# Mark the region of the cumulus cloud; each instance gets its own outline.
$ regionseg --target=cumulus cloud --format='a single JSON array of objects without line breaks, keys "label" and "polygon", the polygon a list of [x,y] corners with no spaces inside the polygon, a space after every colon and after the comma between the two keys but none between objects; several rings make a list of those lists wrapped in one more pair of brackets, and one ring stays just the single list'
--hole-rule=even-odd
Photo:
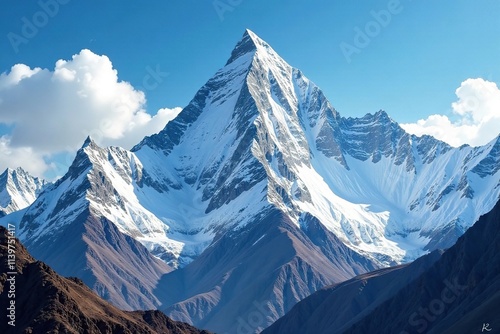
[{"label": "cumulus cloud", "polygon": [[41,176],[48,170],[53,168],[53,166],[45,161],[43,153],[36,152],[30,147],[12,147],[10,143],[10,139],[7,135],[0,137],[0,165],[3,169],[10,168],[14,169],[20,166],[27,170],[34,175]]},{"label": "cumulus cloud", "polygon": [[456,102],[452,103],[452,119],[445,115],[431,115],[426,119],[422,119],[414,123],[400,125],[408,132],[420,136],[426,134],[446,142],[451,145],[456,147],[466,144],[477,146],[485,145],[499,135],[500,131],[500,90],[495,83],[479,78],[465,80],[455,92],[458,98]]},{"label": "cumulus cloud", "polygon": [[[160,109],[154,116],[145,111],[146,98],[144,93],[126,82],[118,80],[118,74],[107,56],[94,54],[91,50],[83,50],[78,54],[73,56],[71,60],[58,60],[53,70],[37,68],[31,69],[28,65],[20,64],[14,65],[11,70],[0,75],[0,122],[9,126],[13,130],[0,139],[0,169],[16,164],[22,166],[39,175],[51,167],[42,158],[65,151],[72,152],[81,146],[87,135],[91,135],[101,146],[114,145],[129,148],[140,141],[145,136],[160,131],[166,123],[179,113],[180,108],[168,109]],[[25,162],[35,158],[39,160],[32,167]]]}]

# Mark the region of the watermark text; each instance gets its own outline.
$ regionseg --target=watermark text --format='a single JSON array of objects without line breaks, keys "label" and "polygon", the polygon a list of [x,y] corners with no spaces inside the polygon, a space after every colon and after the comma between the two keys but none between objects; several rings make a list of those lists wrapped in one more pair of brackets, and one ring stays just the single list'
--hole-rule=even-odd
[{"label": "watermark text", "polygon": [[8,267],[6,287],[8,301],[7,314],[7,322],[9,326],[15,326],[16,320],[16,277],[17,273],[16,268],[16,248],[15,229],[15,225],[11,224],[8,224],[7,235],[7,269]]}]

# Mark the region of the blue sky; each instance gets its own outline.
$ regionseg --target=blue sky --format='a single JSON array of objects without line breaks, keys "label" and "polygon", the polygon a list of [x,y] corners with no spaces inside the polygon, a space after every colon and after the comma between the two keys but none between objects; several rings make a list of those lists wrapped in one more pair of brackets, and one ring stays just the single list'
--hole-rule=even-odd
[{"label": "blue sky", "polygon": [[[84,48],[96,55],[105,55],[118,73],[117,82],[129,82],[131,87],[116,89],[130,95],[142,90],[144,97],[135,97],[135,102],[153,117],[160,108],[184,107],[199,89],[225,62],[246,28],[250,29],[270,44],[286,60],[320,86],[336,109],[344,116],[358,117],[384,108],[396,122],[414,124],[414,132],[422,131],[439,132],[436,126],[451,126],[459,133],[463,133],[463,126],[473,126],[476,116],[494,112],[467,111],[464,104],[486,105],[491,109],[497,98],[496,84],[500,82],[500,2],[496,0],[467,1],[395,0],[326,1],[204,0],[161,0],[142,3],[136,1],[58,0],[23,1],[5,0],[0,4],[0,72],[6,78],[14,64],[25,64],[31,69],[38,67],[54,72],[56,62],[61,59],[69,61]],[[37,144],[30,144],[29,133],[20,133],[22,119],[7,114],[17,112],[12,102],[0,104],[0,134],[7,136],[0,144],[0,168],[18,162],[27,162],[8,151],[23,148],[27,152],[37,152]],[[65,147],[47,143],[41,148],[43,161],[34,173],[46,173],[51,160],[63,153],[74,151],[76,144],[70,143]],[[92,62],[92,54],[80,56],[79,63]],[[345,45],[353,46],[357,51],[346,56]],[[442,123],[428,117],[432,115],[446,117]],[[34,109],[26,112],[26,117],[39,111]],[[44,73],[29,78],[34,82]],[[482,91],[487,91],[488,102],[483,97]],[[462,97],[455,91],[462,86]],[[51,92],[52,99],[58,99],[57,93]],[[25,27],[32,23],[34,30]],[[470,144],[478,144],[473,137]],[[479,78],[483,81],[466,81]],[[367,35],[360,39],[360,32]]]}]

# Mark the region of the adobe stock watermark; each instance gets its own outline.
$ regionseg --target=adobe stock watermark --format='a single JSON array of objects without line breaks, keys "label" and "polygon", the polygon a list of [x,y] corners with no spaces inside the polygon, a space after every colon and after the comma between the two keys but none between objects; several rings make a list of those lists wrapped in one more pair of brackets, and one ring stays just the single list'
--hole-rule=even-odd
[{"label": "adobe stock watermark", "polygon": [[[256,332],[259,328],[264,328],[266,324],[265,322],[266,316],[269,312],[266,308],[266,302],[257,302],[255,299],[252,304],[253,305],[252,312],[250,312],[246,318],[241,317],[241,316],[237,318],[237,323],[236,334],[252,334]],[[229,334],[228,332],[224,334]]]},{"label": "adobe stock watermark", "polygon": [[16,327],[16,278],[17,274],[16,265],[16,239],[15,241],[16,225],[8,223],[7,228],[6,234],[7,246],[7,278],[4,289],[7,293],[8,303],[6,310],[7,322],[9,326]]},{"label": "adobe stock watermark", "polygon": [[375,10],[370,11],[371,20],[366,23],[362,28],[358,26],[354,27],[354,35],[352,43],[341,42],[339,46],[345,59],[346,59],[347,63],[351,63],[353,55],[360,54],[362,50],[368,47],[372,41],[374,39],[390,24],[394,16],[400,14],[403,10],[403,5],[401,4],[401,0],[390,0],[387,4],[386,9],[382,9],[377,11]]},{"label": "adobe stock watermark", "polygon": [[233,12],[236,8],[238,6],[244,1],[242,0],[215,0],[211,3],[216,12],[221,22],[224,21],[225,17],[224,16],[226,12]]},{"label": "adobe stock watermark", "polygon": [[[452,304],[464,291],[468,287],[459,283],[456,277],[451,283],[447,278],[442,282],[445,286],[442,290],[440,296],[430,301],[427,307],[420,307],[409,316],[408,323],[412,329],[418,333],[424,333],[428,328],[430,323],[434,322],[438,316],[444,313],[448,305]],[[407,331],[403,331],[399,334],[411,334]]]},{"label": "adobe stock watermark", "polygon": [[51,18],[54,18],[59,12],[61,6],[70,2],[70,0],[39,0],[37,3],[40,9],[33,14],[30,19],[24,15],[21,19],[22,24],[21,26],[20,33],[10,32],[7,34],[7,38],[16,54],[19,53],[19,47],[24,44],[28,44],[30,40],[37,36],[40,30],[48,24]]},{"label": "adobe stock watermark", "polygon": [[136,88],[139,90],[144,91],[150,91],[154,90],[160,86],[170,74],[169,72],[163,72],[160,68],[160,64],[156,64],[154,69],[148,65],[145,69],[146,73],[142,81],[142,86]]}]

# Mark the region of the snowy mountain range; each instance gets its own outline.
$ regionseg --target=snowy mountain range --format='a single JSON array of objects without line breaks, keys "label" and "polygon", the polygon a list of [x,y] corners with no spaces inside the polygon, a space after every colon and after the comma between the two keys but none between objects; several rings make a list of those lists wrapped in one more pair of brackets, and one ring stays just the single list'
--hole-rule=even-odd
[{"label": "snowy mountain range", "polygon": [[500,198],[500,137],[482,147],[465,146],[454,148],[429,136],[417,137],[407,133],[383,111],[357,118],[344,118],[335,110],[319,88],[299,71],[287,63],[265,42],[248,29],[224,66],[196,94],[187,107],[159,133],[145,138],[130,151],[115,147],[101,148],[89,138],[83,144],[67,174],[55,183],[48,186],[22,214],[6,216],[1,222],[17,221],[19,237],[34,256],[46,262],[62,275],[80,277],[99,294],[123,309],[160,308],[176,319],[219,332],[234,332],[242,328],[259,331],[287,312],[296,303],[320,288],[377,268],[407,262],[438,248],[449,248],[484,213],[489,211]]}]

